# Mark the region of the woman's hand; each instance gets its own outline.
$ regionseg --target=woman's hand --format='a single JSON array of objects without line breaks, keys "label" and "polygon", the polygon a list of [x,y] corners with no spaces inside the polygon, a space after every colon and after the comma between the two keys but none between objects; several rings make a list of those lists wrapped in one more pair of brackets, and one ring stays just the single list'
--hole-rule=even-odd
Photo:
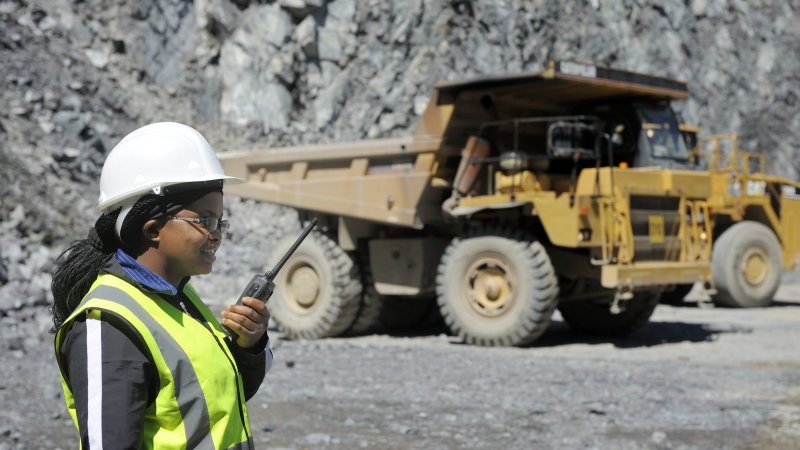
[{"label": "woman's hand", "polygon": [[237,334],[236,344],[242,348],[248,349],[254,346],[262,337],[266,331],[270,315],[266,303],[252,297],[244,297],[241,305],[235,304],[230,306],[222,312],[222,324]]}]

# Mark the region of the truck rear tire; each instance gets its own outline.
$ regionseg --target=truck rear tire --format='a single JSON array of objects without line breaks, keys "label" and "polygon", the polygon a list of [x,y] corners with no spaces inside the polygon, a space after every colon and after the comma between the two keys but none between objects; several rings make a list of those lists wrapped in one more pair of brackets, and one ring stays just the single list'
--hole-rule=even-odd
[{"label": "truck rear tire", "polygon": [[724,231],[714,244],[712,256],[713,276],[717,293],[713,298],[715,305],[741,308],[764,307],[769,306],[780,283],[783,264],[781,246],[772,230],[761,223],[750,221],[746,221],[735,224]]},{"label": "truck rear tire", "polygon": [[625,336],[637,330],[647,323],[660,300],[660,293],[644,291],[635,293],[633,298],[628,300],[623,311],[617,314],[612,314],[610,310],[613,293],[603,300],[578,300],[563,302],[559,305],[559,310],[565,322],[575,331],[590,334],[612,336]]},{"label": "truck rear tire", "polygon": [[361,301],[354,322],[346,332],[349,335],[360,335],[368,332],[378,325],[380,316],[383,308],[383,302],[381,297],[374,288],[374,279],[371,272],[368,255],[359,254],[360,260],[360,270],[362,278],[362,291]]},{"label": "truck rear tire", "polygon": [[374,277],[371,270],[368,250],[366,246],[357,254],[360,258],[360,270],[362,277],[363,292],[362,300],[356,320],[347,332],[348,335],[354,335],[363,334],[377,327],[381,327],[391,331],[398,330],[405,330],[417,327],[432,326],[442,321],[434,295],[418,298],[411,298],[399,296],[387,296],[379,294],[375,288]]},{"label": "truck rear tire", "polygon": [[557,304],[558,294],[558,284],[552,264],[543,246],[537,242],[503,228],[475,230],[463,237],[453,239],[445,251],[438,269],[437,282],[438,303],[442,316],[450,330],[467,343],[488,346],[518,346],[530,343],[542,334],[550,323],[550,318]]},{"label": "truck rear tire", "polygon": [[[287,338],[313,339],[340,335],[348,330],[354,322],[359,309],[362,289],[358,267],[353,258],[328,237],[316,231],[311,233],[287,262],[275,279],[275,291],[269,302],[271,313],[280,330],[284,332]],[[296,239],[294,234],[279,241],[272,254],[270,264],[275,264]]]}]

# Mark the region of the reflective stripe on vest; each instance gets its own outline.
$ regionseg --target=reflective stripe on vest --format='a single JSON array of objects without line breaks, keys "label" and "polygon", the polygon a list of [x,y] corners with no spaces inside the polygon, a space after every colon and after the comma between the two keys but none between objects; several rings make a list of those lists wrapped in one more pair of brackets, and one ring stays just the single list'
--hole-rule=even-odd
[{"label": "reflective stripe on vest", "polygon": [[248,440],[226,450],[250,450],[255,449],[253,440],[251,436]]},{"label": "reflective stripe on vest", "polygon": [[[80,305],[63,324],[56,338],[56,349],[58,355],[64,332],[78,315],[85,313],[100,318],[105,313],[115,314],[130,323],[149,348],[159,374],[160,388],[156,398],[145,413],[144,446],[156,448],[239,449],[245,450],[253,448],[240,377],[231,354],[221,339],[224,335],[219,324],[189,286],[183,291],[206,319],[212,332],[197,321],[179,311],[160,298],[148,296],[129,284],[111,275],[101,275]],[[74,399],[62,375],[66,402],[75,421]],[[203,386],[212,392],[204,393]]]}]

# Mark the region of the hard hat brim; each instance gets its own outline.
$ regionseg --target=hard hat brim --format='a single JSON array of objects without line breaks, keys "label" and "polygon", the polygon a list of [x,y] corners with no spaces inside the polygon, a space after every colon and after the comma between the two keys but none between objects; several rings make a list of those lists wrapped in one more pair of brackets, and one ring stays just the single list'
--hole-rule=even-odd
[{"label": "hard hat brim", "polygon": [[148,194],[164,195],[165,191],[169,191],[168,187],[186,186],[192,189],[201,187],[212,181],[222,181],[223,185],[244,183],[243,179],[236,177],[224,175],[211,177],[207,179],[194,179],[190,181],[180,180],[182,181],[154,183],[143,186],[138,186],[128,191],[121,193],[98,204],[96,208],[99,213],[107,213],[125,205],[135,203],[136,200]]}]

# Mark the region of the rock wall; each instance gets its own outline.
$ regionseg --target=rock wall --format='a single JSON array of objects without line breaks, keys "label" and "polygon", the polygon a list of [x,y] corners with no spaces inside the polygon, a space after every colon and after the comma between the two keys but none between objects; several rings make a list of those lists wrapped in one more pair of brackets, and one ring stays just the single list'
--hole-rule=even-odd
[{"label": "rock wall", "polygon": [[[686,121],[699,124],[708,132],[741,131],[743,146],[768,152],[779,174],[797,178],[800,165],[795,149],[800,131],[800,4],[795,0],[646,0],[549,2],[544,0],[419,0],[397,1],[371,0],[195,0],[102,1],[98,0],[0,0],[0,259],[7,269],[7,282],[0,276],[0,313],[7,342],[15,341],[21,323],[32,323],[26,306],[49,304],[50,264],[70,240],[84,236],[94,219],[98,177],[105,155],[122,136],[143,123],[167,120],[186,122],[200,129],[220,151],[257,146],[336,141],[406,134],[423,110],[432,87],[437,80],[541,69],[549,58],[578,60],[689,80],[694,96],[679,107]],[[214,274],[197,282],[214,297],[225,298],[247,281],[280,231],[291,226],[292,216],[284,210],[230,199],[227,210],[235,225]],[[47,324],[40,320],[36,333],[42,333]]]}]

